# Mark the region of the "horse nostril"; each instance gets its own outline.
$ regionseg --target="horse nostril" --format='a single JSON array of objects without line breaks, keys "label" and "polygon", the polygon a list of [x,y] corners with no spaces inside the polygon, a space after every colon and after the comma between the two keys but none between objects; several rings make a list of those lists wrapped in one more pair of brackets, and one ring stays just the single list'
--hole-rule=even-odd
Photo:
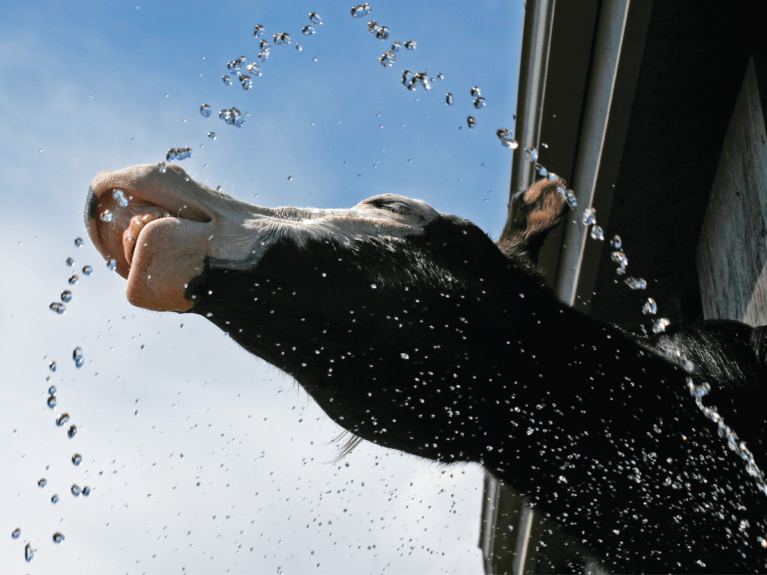
[{"label": "horse nostril", "polygon": [[88,195],[86,201],[86,207],[84,213],[85,221],[87,226],[88,221],[95,219],[98,207],[98,197],[91,186],[89,189]]}]

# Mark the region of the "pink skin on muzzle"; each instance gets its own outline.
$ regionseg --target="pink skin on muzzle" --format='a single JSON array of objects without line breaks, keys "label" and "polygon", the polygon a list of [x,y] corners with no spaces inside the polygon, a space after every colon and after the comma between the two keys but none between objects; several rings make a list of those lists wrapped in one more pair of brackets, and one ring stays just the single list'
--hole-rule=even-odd
[{"label": "pink skin on muzzle", "polygon": [[[127,280],[126,295],[130,304],[156,311],[187,311],[193,304],[184,298],[184,290],[189,281],[202,272],[205,255],[215,255],[215,247],[211,242],[215,226],[210,223],[212,218],[203,205],[195,203],[189,188],[198,188],[205,193],[212,191],[189,178],[181,168],[170,165],[165,173],[160,173],[156,165],[145,165],[98,173],[91,184],[91,190],[97,197],[97,208],[94,217],[86,222],[90,239],[105,258],[114,258],[117,263],[116,271]],[[113,196],[114,190],[120,189],[130,201],[127,207],[121,207]],[[100,217],[108,209],[113,215],[111,221],[105,221]]]}]

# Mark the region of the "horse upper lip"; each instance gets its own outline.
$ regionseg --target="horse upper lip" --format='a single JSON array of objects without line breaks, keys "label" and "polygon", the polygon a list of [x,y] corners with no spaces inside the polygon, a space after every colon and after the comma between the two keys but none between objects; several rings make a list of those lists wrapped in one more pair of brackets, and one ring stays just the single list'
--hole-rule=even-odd
[{"label": "horse upper lip", "polygon": [[[145,225],[158,218],[171,216],[201,222],[209,222],[215,219],[209,208],[195,199],[194,194],[185,193],[183,178],[187,176],[180,168],[170,167],[166,174],[155,174],[155,167],[147,165],[114,172],[106,171],[96,176],[92,182],[86,208],[86,228],[95,246],[104,257],[113,257],[117,259],[117,272],[126,277],[131,265],[139,234]],[[120,189],[130,203],[122,208],[114,197],[114,191]],[[112,214],[112,221],[105,221],[101,216],[108,209]],[[148,216],[149,220],[141,221]]]},{"label": "horse upper lip", "polygon": [[107,198],[111,201],[114,190],[121,189],[131,202],[138,201],[159,206],[176,216],[203,222],[212,220],[214,216],[204,204],[196,201],[193,194],[184,193],[185,181],[192,181],[181,168],[174,165],[169,166],[164,174],[158,174],[155,165],[143,165],[120,171],[104,171],[97,175],[91,183],[86,212],[86,225],[96,219]]}]

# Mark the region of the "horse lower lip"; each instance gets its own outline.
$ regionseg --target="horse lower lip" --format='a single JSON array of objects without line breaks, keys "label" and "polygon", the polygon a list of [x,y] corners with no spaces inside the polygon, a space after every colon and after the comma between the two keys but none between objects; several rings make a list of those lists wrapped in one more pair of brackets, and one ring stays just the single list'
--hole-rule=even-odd
[{"label": "horse lower lip", "polygon": [[164,215],[166,214],[147,213],[139,217],[135,216],[131,219],[128,229],[131,234],[123,238],[123,247],[125,258],[130,266],[133,260],[140,236],[145,227],[152,222],[169,216]]}]

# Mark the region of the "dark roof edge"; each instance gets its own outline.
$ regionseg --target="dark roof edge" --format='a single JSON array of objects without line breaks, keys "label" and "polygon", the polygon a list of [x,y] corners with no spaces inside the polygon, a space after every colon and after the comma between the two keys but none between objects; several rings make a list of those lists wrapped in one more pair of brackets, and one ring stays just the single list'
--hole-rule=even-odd
[{"label": "dark roof edge", "polygon": [[[526,189],[534,182],[534,163],[526,160],[521,150],[539,146],[541,116],[546,85],[555,0],[528,0],[526,4],[522,43],[516,114],[515,138],[521,149],[513,155],[510,194]],[[509,201],[509,216],[511,203]]]}]

